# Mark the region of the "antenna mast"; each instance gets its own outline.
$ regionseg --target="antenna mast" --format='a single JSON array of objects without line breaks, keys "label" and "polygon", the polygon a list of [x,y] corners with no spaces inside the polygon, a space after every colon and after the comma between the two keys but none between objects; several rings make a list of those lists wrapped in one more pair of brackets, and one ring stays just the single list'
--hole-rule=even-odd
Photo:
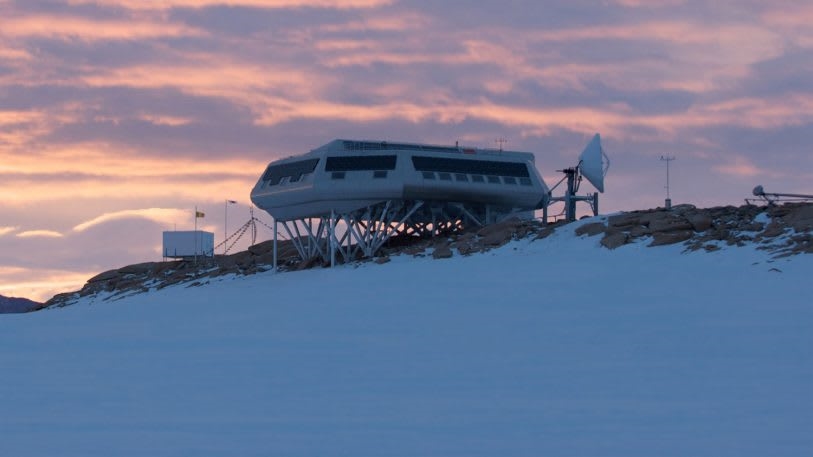
[{"label": "antenna mast", "polygon": [[671,209],[670,184],[670,162],[676,159],[674,156],[661,156],[660,160],[666,162],[666,184],[665,188],[667,194],[665,202],[665,209]]},{"label": "antenna mast", "polygon": [[494,141],[499,144],[499,151],[502,152],[504,144],[508,141],[507,139],[501,136]]}]

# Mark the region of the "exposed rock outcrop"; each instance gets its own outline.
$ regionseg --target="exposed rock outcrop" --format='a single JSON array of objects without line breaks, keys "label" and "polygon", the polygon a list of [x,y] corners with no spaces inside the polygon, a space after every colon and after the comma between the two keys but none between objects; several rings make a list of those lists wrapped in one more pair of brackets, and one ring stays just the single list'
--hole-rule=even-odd
[{"label": "exposed rock outcrop", "polygon": [[[615,249],[634,242],[645,242],[649,247],[682,243],[688,251],[714,252],[724,246],[739,246],[752,243],[778,257],[813,252],[813,204],[797,204],[764,207],[748,206],[735,207],[731,206],[699,209],[691,205],[678,205],[669,210],[659,209],[628,212],[612,215],[602,220],[579,225],[574,229],[576,235],[586,237],[601,236],[600,244],[607,249]],[[94,295],[114,298],[177,284],[200,285],[214,277],[230,274],[246,275],[273,269],[273,242],[267,241],[255,245],[243,252],[195,261],[150,262],[127,266],[95,275],[80,291],[55,296],[41,307],[64,306],[79,298]],[[406,236],[393,238],[391,243],[383,247],[375,259],[356,259],[384,264],[397,255],[426,256],[441,259],[487,251],[518,239],[540,240],[559,230],[567,230],[568,225],[561,222],[554,224],[516,219],[509,219],[496,224],[449,233],[434,239]],[[301,270],[325,265],[319,260],[300,261],[292,241],[279,241],[277,267],[281,270]]]},{"label": "exposed rock outcrop", "polygon": [[790,203],[780,206],[759,207],[750,205],[738,207],[730,206],[699,209],[691,205],[679,205],[670,210],[662,209],[636,211],[609,216],[605,222],[584,224],[576,230],[577,235],[593,236],[603,234],[601,245],[612,249],[649,237],[649,246],[656,246],[685,243],[687,250],[693,251],[702,249],[710,253],[719,249],[718,243],[741,246],[749,242],[757,243],[758,247],[779,256],[813,252],[810,233],[813,229],[813,204],[801,203]]}]

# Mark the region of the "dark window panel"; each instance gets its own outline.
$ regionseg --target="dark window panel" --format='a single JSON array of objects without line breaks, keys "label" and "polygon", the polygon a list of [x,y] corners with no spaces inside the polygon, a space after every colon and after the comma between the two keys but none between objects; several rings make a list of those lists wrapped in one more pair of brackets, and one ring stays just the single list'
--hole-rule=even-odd
[{"label": "dark window panel", "polygon": [[301,176],[303,174],[312,173],[315,169],[320,159],[316,158],[276,165],[270,165],[263,176],[263,180],[268,182],[269,185],[277,185],[283,177]]},{"label": "dark window panel", "polygon": [[369,156],[347,156],[327,157],[325,170],[328,172],[339,171],[352,171],[375,170],[391,170],[395,169],[396,163],[396,155],[371,155]]},{"label": "dark window panel", "polygon": [[477,174],[498,176],[529,177],[528,169],[526,163],[488,161],[484,160],[473,160],[419,156],[413,156],[412,159],[415,169],[419,171],[427,171],[444,172],[468,174]]},{"label": "dark window panel", "polygon": [[382,150],[418,150],[434,152],[460,153],[459,149],[455,147],[450,147],[426,145],[382,142],[356,141],[344,141],[343,145],[346,150],[373,151]]}]

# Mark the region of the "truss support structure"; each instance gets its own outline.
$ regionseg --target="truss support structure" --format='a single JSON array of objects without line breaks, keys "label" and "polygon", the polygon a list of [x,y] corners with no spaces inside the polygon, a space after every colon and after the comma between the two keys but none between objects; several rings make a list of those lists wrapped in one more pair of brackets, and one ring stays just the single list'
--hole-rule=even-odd
[{"label": "truss support structure", "polygon": [[277,266],[277,240],[280,226],[303,261],[319,261],[332,266],[358,259],[374,257],[384,245],[395,237],[429,237],[498,222],[512,216],[528,216],[527,210],[480,204],[439,202],[428,201],[386,200],[351,212],[341,213],[334,211],[323,216],[282,221],[274,219],[274,265]]},{"label": "truss support structure", "polygon": [[[599,211],[598,205],[599,197],[598,192],[584,196],[576,195],[578,191],[581,177],[577,168],[569,168],[560,171],[567,175],[562,179],[567,179],[567,189],[564,196],[560,197],[550,197],[548,204],[543,207],[543,221],[548,222],[548,206],[553,203],[560,201],[564,203],[564,212],[566,221],[571,222],[576,220],[576,203],[580,201],[587,202],[591,207],[594,216],[597,216]],[[559,185],[558,183],[554,188]]]}]

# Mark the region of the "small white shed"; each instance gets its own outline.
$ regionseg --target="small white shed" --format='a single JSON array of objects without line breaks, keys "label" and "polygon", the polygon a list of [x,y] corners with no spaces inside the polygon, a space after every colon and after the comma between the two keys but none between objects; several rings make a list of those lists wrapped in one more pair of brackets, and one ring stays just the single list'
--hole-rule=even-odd
[{"label": "small white shed", "polygon": [[165,231],[163,234],[163,256],[167,258],[211,257],[214,251],[214,233],[203,231]]}]

